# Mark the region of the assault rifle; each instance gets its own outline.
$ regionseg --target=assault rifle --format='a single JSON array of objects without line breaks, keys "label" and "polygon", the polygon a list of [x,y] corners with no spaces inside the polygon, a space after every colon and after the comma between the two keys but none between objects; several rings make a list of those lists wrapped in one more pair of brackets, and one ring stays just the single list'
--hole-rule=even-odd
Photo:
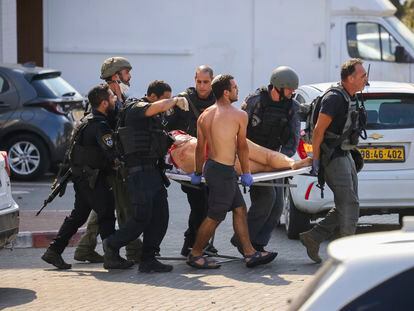
[{"label": "assault rifle", "polygon": [[65,193],[67,185],[72,175],[72,172],[70,167],[62,177],[57,177],[51,187],[52,192],[49,195],[44,201],[43,205],[40,210],[36,213],[37,217],[45,207],[54,200],[57,195],[59,195],[59,197],[62,197]]}]

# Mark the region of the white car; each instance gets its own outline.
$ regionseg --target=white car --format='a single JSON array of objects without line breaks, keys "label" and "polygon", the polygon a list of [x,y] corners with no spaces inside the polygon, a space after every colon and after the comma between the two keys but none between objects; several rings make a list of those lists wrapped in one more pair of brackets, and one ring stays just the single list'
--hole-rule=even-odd
[{"label": "white car", "polygon": [[[361,215],[367,215],[391,213],[399,213],[400,217],[414,214],[414,85],[406,83],[380,82],[374,81],[362,91],[362,95],[368,115],[367,134],[368,138],[364,140],[360,139],[359,148],[364,158],[365,162],[363,170],[358,174]],[[321,192],[317,185],[317,177],[299,175],[289,179],[289,183],[296,184],[297,188],[286,188],[284,203],[285,224],[288,237],[293,239],[298,238],[298,234],[309,229],[310,219],[315,219],[323,215],[334,206],[333,193],[325,184],[324,199],[321,198]],[[301,86],[296,92],[295,98],[301,103],[310,102],[335,83],[318,84]],[[300,143],[296,156],[305,157],[311,152],[311,146]]]},{"label": "white car", "polygon": [[9,168],[7,153],[4,151],[0,151],[0,249],[6,245],[12,242],[16,237],[18,233],[19,229],[19,208],[17,204],[12,197],[11,187],[10,180],[10,166]]},{"label": "white car", "polygon": [[414,300],[412,295],[414,283],[414,217],[405,217],[402,230],[392,231],[384,233],[371,233],[338,239],[328,245],[328,253],[330,257],[318,271],[310,282],[290,305],[290,310],[308,311],[315,310],[413,310]]}]

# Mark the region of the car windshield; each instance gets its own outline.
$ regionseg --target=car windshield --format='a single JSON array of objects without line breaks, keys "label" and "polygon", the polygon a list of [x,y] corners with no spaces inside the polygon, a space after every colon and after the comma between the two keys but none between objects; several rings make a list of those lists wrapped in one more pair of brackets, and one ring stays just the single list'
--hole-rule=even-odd
[{"label": "car windshield", "polygon": [[367,112],[367,129],[387,129],[410,128],[414,128],[414,96],[407,94],[367,94],[364,102]]},{"label": "car windshield", "polygon": [[410,46],[413,51],[414,49],[414,35],[412,31],[406,26],[397,18],[393,16],[391,17],[386,18],[386,19],[393,28],[399,33],[400,33]]},{"label": "car windshield", "polygon": [[36,79],[32,81],[32,85],[36,90],[39,97],[50,98],[60,98],[64,96],[68,97],[79,96],[81,95],[67,82],[63,78],[59,76],[53,77],[40,79]]}]

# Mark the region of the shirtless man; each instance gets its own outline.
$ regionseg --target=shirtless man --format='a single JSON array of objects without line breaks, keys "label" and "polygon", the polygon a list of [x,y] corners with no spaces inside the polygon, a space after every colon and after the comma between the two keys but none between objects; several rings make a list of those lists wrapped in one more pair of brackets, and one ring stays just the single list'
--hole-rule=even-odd
[{"label": "shirtless man", "polygon": [[246,217],[246,206],[237,183],[238,179],[234,166],[237,154],[240,163],[242,172],[241,181],[244,186],[251,186],[253,181],[249,166],[249,151],[246,139],[246,131],[248,119],[247,114],[231,105],[238,99],[238,89],[234,78],[229,75],[219,75],[212,81],[212,88],[217,100],[215,104],[204,111],[197,121],[197,128],[198,138],[195,159],[195,171],[191,177],[191,183],[200,184],[206,149],[208,147],[208,158],[204,166],[204,175],[209,186],[208,209],[207,216],[199,228],[195,243],[186,263],[196,268],[205,269],[214,269],[220,267],[215,260],[208,257],[203,257],[203,249],[213,235],[220,222],[224,220],[227,212],[233,211],[233,226],[240,243],[245,258],[246,266],[250,268],[259,265],[268,263],[275,259],[277,253],[255,251],[250,241]]}]

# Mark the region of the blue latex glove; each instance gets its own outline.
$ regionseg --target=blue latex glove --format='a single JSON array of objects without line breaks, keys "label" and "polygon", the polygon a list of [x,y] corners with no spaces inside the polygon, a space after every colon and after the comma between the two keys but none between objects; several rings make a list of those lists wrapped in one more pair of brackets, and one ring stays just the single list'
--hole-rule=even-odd
[{"label": "blue latex glove", "polygon": [[251,186],[253,183],[253,178],[251,174],[250,173],[246,173],[241,175],[241,182],[243,186]]},{"label": "blue latex glove", "polygon": [[312,164],[312,168],[310,172],[311,175],[318,176],[319,171],[320,167],[320,160],[318,159],[313,159]]},{"label": "blue latex glove", "polygon": [[203,175],[199,175],[194,172],[190,175],[191,177],[191,184],[196,185],[197,185],[201,184],[202,176]]}]

